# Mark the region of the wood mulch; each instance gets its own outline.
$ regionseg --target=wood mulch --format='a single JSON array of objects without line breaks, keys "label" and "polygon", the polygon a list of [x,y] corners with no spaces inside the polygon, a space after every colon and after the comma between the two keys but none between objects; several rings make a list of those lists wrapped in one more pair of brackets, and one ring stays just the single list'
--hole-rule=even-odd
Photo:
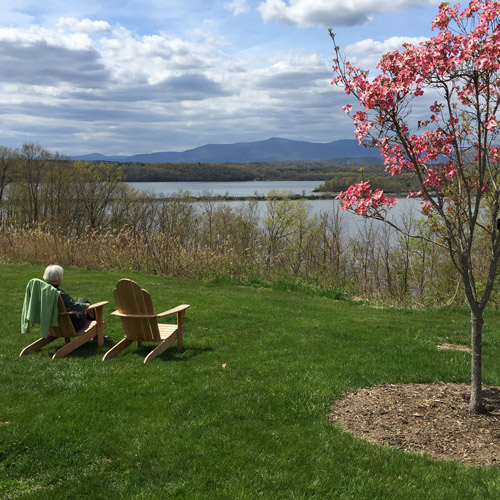
[{"label": "wood mulch", "polygon": [[378,445],[391,446],[404,450],[432,456],[439,460],[455,460],[468,465],[481,466],[500,466],[500,387],[483,387],[485,412],[481,414],[470,414],[468,408],[470,385],[443,383],[436,384],[382,385],[359,389],[334,401],[330,421],[336,423],[344,430]]},{"label": "wood mulch", "polygon": [[444,343],[445,344],[438,345],[437,348],[439,350],[450,350],[467,352],[471,353],[471,349],[469,346]]}]

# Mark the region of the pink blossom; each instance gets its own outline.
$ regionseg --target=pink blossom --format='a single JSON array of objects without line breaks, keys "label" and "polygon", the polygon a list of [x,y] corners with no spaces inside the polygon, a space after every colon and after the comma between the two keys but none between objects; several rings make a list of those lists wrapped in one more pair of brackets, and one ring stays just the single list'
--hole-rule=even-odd
[{"label": "pink blossom", "polygon": [[387,197],[380,189],[373,191],[367,181],[364,181],[351,186],[344,192],[340,192],[336,198],[340,201],[341,206],[343,210],[351,209],[356,213],[363,216],[369,216],[377,212],[380,207],[394,206],[397,202],[394,198]]},{"label": "pink blossom", "polygon": [[366,119],[367,115],[365,112],[359,111],[353,116],[353,121],[356,125],[357,124],[364,122]]},{"label": "pink blossom", "polygon": [[432,207],[431,202],[427,199],[422,202],[421,203],[422,209],[421,211],[423,215],[430,215],[432,211]]},{"label": "pink blossom", "polygon": [[495,116],[488,119],[489,120],[485,123],[485,127],[490,131],[494,130],[495,128],[498,124]]},{"label": "pink blossom", "polygon": [[436,100],[433,105],[430,106],[430,111],[434,113],[439,112],[441,108],[441,106]]},{"label": "pink blossom", "polygon": [[449,165],[446,166],[446,171],[445,176],[447,180],[450,180],[457,175],[458,172],[456,168],[454,168],[454,166],[449,164]]},{"label": "pink blossom", "polygon": [[492,147],[490,151],[490,158],[493,163],[500,163],[500,147]]}]

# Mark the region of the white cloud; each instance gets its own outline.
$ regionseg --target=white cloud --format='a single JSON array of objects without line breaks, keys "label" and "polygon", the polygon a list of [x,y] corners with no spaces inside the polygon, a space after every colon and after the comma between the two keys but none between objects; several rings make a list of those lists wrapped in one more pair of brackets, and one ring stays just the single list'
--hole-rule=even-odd
[{"label": "white cloud", "polygon": [[92,40],[85,34],[62,34],[56,31],[47,29],[37,26],[32,26],[26,29],[4,28],[0,28],[0,41],[6,43],[19,47],[27,47],[39,44],[43,44],[50,47],[59,47],[71,50],[88,50],[92,48]]},{"label": "white cloud", "polygon": [[0,82],[27,85],[56,87],[69,83],[76,87],[83,87],[96,88],[108,80],[108,75],[98,53],[95,49],[89,37],[85,34],[64,34],[54,31],[34,26],[27,29],[18,29],[8,28],[0,29]]},{"label": "white cloud", "polygon": [[232,1],[225,4],[224,7],[226,9],[233,13],[233,15],[237,16],[239,15],[248,13],[250,9],[250,7],[248,3],[248,0],[232,0]]},{"label": "white cloud", "polygon": [[102,33],[110,32],[111,28],[108,22],[104,21],[93,21],[87,18],[82,20],[78,20],[74,18],[65,17],[61,17],[58,22],[57,25],[60,29],[74,32],[91,34]]},{"label": "white cloud", "polygon": [[210,39],[206,37],[200,42],[194,42],[169,33],[163,33],[138,37],[123,28],[113,31],[113,36],[100,39],[100,52],[104,62],[115,79],[125,85],[132,86],[137,83],[146,82],[151,85],[156,85],[173,78],[178,78],[188,74],[202,74],[207,78],[214,80],[220,75],[227,72],[232,63],[225,54],[221,53],[218,48],[219,39]]},{"label": "white cloud", "polygon": [[265,0],[257,7],[265,23],[272,20],[282,23],[300,27],[323,26],[330,27],[360,25],[369,23],[372,18],[371,14],[379,12],[389,12],[400,11],[416,7],[423,7],[429,5],[438,5],[442,0]]},{"label": "white cloud", "polygon": [[302,93],[312,93],[316,92],[320,89],[328,88],[332,75],[331,68],[318,54],[289,54],[281,54],[268,61],[265,67],[260,69],[254,70],[251,74],[246,76],[246,79],[252,79],[250,85],[256,88],[267,89],[270,93],[275,93],[280,91],[289,92],[300,89]]},{"label": "white cloud", "polygon": [[381,42],[370,39],[366,39],[346,46],[344,51],[348,60],[352,63],[358,64],[365,69],[375,68],[383,55],[389,52],[400,51],[404,50],[403,44],[408,43],[416,45],[429,39],[425,37],[399,37],[393,36]]}]

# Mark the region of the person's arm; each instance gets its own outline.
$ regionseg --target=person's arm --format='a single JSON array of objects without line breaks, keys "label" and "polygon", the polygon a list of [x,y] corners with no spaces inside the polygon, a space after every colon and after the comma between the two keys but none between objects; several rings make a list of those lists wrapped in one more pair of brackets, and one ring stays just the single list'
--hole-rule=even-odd
[{"label": "person's arm", "polygon": [[60,294],[62,298],[66,308],[69,311],[75,311],[80,312],[86,310],[90,304],[87,304],[80,302],[75,301],[74,299],[62,290],[60,288]]}]

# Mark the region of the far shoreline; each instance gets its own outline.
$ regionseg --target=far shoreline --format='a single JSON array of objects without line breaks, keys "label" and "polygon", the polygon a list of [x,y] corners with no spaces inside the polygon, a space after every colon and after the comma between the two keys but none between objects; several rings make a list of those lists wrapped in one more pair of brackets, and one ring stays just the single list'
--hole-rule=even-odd
[{"label": "far shoreline", "polygon": [[[194,196],[190,194],[185,197],[196,202],[211,201],[221,202],[244,201],[267,201],[270,197],[266,195],[242,196],[232,196],[220,195],[208,196],[204,195],[200,196]],[[317,194],[306,195],[298,194],[283,194],[277,193],[271,198],[279,200],[304,200],[308,201],[323,200],[335,200],[340,193],[340,192],[320,192]],[[162,201],[164,202],[183,198],[183,196],[177,193],[171,196],[167,196],[147,197],[148,200]],[[407,193],[394,193],[388,192],[384,194],[401,199],[407,197]]]}]

